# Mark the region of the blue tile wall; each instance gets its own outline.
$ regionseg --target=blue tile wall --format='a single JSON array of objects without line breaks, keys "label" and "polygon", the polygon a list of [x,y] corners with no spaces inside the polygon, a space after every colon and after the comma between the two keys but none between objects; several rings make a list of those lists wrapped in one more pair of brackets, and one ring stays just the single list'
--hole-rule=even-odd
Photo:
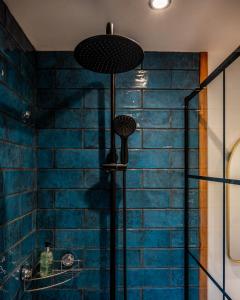
[{"label": "blue tile wall", "polygon": [[17,299],[21,299],[23,292],[21,283],[19,279],[19,270],[24,261],[31,259],[36,247],[36,212],[37,204],[36,185],[37,181],[36,138],[36,133],[34,129],[23,124],[21,120],[21,114],[28,109],[30,109],[36,105],[36,79],[35,72],[36,70],[34,49],[4,3],[0,0],[0,115],[0,183],[0,268],[5,271],[0,273],[0,299],[8,300]]},{"label": "blue tile wall", "polygon": [[[46,240],[52,242],[58,256],[67,249],[84,259],[84,269],[80,276],[66,288],[35,294],[36,299],[80,299],[87,300],[108,299],[109,271],[109,177],[99,168],[108,153],[110,136],[110,103],[109,76],[97,74],[83,69],[75,62],[72,52],[37,52],[38,81],[38,96],[37,105],[43,121],[38,124],[37,138],[38,146],[38,212],[37,216],[38,246],[42,246]],[[124,74],[117,75],[116,84],[117,114],[127,114],[133,116],[137,123],[137,131],[129,138],[129,168],[127,176],[128,267],[128,291],[130,300],[172,299],[183,300],[183,233],[184,173],[183,169],[184,145],[184,99],[199,83],[199,53],[170,53],[146,52],[143,64],[137,69]],[[191,166],[196,173],[198,156],[198,102],[196,98],[191,104],[190,120],[191,128],[190,142],[191,154]],[[196,185],[194,181],[191,185],[190,199],[191,205],[191,229],[190,242],[193,247],[198,246],[198,194]],[[117,221],[119,227],[118,238],[118,299],[122,299],[122,229],[121,193],[119,189],[117,199],[118,210]],[[117,175],[118,188],[121,188],[121,174]],[[197,287],[197,276],[193,277],[191,284]],[[120,142],[117,138],[117,146],[120,147]]]}]

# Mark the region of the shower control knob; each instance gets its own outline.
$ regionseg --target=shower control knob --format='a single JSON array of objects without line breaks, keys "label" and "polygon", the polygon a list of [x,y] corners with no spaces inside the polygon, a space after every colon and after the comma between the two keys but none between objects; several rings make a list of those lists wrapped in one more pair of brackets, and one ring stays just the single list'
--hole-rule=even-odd
[{"label": "shower control knob", "polygon": [[31,117],[32,116],[31,111],[26,111],[22,113],[22,119],[24,123],[28,123],[30,121]]},{"label": "shower control knob", "polygon": [[23,265],[21,269],[21,278],[24,282],[24,280],[29,280],[32,276],[32,268],[31,266],[26,264],[27,265]]},{"label": "shower control knob", "polygon": [[72,266],[74,262],[74,258],[73,254],[69,253],[68,253],[64,255],[63,256],[61,260],[62,265],[64,265],[66,267],[70,267]]}]

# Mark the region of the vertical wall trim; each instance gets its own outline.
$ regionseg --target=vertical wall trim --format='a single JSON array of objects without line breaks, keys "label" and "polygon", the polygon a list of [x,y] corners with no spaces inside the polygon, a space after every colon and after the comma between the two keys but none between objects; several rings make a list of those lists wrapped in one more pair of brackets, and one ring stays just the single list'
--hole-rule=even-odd
[{"label": "vertical wall trim", "polygon": [[[208,155],[207,132],[208,109],[207,96],[207,90],[205,87],[199,94],[199,176],[208,176]],[[207,269],[208,257],[208,182],[204,180],[199,180],[199,212],[200,222],[199,226],[200,242],[200,261],[201,265]],[[199,300],[208,300],[207,289],[207,277],[205,273],[200,270],[199,279]],[[200,54],[200,84],[207,78],[208,74],[208,55],[205,51]]]},{"label": "vertical wall trim", "polygon": [[[226,179],[226,113],[225,115],[226,107],[226,73],[224,69],[223,71],[223,179]],[[223,289],[225,293],[225,266],[226,240],[226,184],[224,181],[223,186]],[[224,294],[223,296],[223,300],[225,299]]]}]

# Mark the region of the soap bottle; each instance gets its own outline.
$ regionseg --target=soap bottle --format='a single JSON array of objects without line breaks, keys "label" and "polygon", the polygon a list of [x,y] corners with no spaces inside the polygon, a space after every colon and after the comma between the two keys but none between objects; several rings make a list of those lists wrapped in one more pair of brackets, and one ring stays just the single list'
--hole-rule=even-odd
[{"label": "soap bottle", "polygon": [[45,250],[41,253],[40,258],[40,275],[41,277],[45,277],[50,275],[52,274],[53,260],[53,254],[51,250],[50,249],[50,244],[46,242],[45,245]]}]

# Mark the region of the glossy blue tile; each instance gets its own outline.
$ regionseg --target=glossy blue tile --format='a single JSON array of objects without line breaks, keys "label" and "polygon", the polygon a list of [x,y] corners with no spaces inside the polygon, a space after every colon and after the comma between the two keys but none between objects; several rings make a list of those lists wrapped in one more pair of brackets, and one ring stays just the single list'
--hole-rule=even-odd
[{"label": "glossy blue tile", "polygon": [[6,137],[6,131],[5,124],[5,120],[3,116],[4,115],[0,115],[0,139],[5,139]]},{"label": "glossy blue tile", "polygon": [[24,239],[21,244],[22,257],[24,256],[28,256],[35,250],[36,244],[36,233],[35,231],[33,232]]},{"label": "glossy blue tile", "polygon": [[56,54],[56,68],[62,69],[67,68],[65,69],[70,69],[75,68],[73,69],[78,69],[82,68],[79,64],[74,57],[74,55],[73,51],[57,51]]},{"label": "glossy blue tile", "polygon": [[28,104],[20,100],[16,94],[8,88],[2,84],[0,84],[0,100],[1,110],[9,114],[14,117],[20,117],[22,112],[28,109]]},{"label": "glossy blue tile", "polygon": [[85,270],[82,272],[80,272],[80,274],[76,280],[77,280],[77,284],[78,288],[88,288],[101,289],[109,287],[109,275],[108,271],[102,270]]},{"label": "glossy blue tile", "polygon": [[13,245],[12,249],[6,252],[5,253],[5,261],[2,263],[1,264],[5,271],[6,271],[5,276],[2,276],[1,280],[5,281],[7,280],[9,275],[13,272],[16,266],[16,264],[19,264],[21,259],[23,259],[25,258],[21,256],[21,246],[22,245],[18,244],[14,246]]},{"label": "glossy blue tile", "polygon": [[47,242],[48,242],[52,245],[54,245],[54,241],[53,232],[52,230],[40,229],[38,229],[37,234],[37,242],[38,248],[43,249],[44,249],[46,241]]},{"label": "glossy blue tile", "polygon": [[162,228],[167,227],[182,227],[183,225],[183,219],[184,213],[183,215],[183,210],[145,210],[144,213],[144,226],[147,227],[151,227],[155,228],[158,227]]},{"label": "glossy blue tile", "polygon": [[82,131],[80,130],[71,130],[51,129],[43,129],[38,131],[38,144],[40,147],[53,148],[80,148],[82,145]]},{"label": "glossy blue tile", "polygon": [[91,230],[57,230],[55,234],[55,246],[61,248],[66,247],[67,244],[69,248],[80,248],[84,247],[93,248],[99,248],[102,242],[109,244],[108,243],[108,233],[106,230],[104,236],[99,235],[99,230],[93,230],[89,229]]},{"label": "glossy blue tile", "polygon": [[4,232],[5,228],[3,227],[1,227],[0,230],[0,251],[3,252],[4,251],[6,246],[5,247]]},{"label": "glossy blue tile", "polygon": [[145,248],[149,248],[168,247],[170,244],[170,232],[166,230],[147,229],[149,230],[132,230],[128,232],[127,237],[127,242],[129,247],[137,248],[141,247]]},{"label": "glossy blue tile", "polygon": [[84,108],[91,109],[89,108],[102,109],[110,109],[110,90],[101,88],[102,89],[96,89],[92,88],[94,89],[87,89],[83,90],[84,92],[84,97],[83,95],[84,101]]},{"label": "glossy blue tile", "polygon": [[85,251],[84,260],[84,266],[88,268],[100,268],[100,267],[104,268],[109,267],[109,256],[110,252],[105,250],[106,249],[100,250],[102,249],[89,249]]},{"label": "glossy blue tile", "polygon": [[37,87],[40,88],[54,88],[55,86],[55,71],[51,70],[38,70],[37,75]]},{"label": "glossy blue tile", "polygon": [[[127,176],[127,188],[142,188],[143,186],[143,170],[139,169],[140,170],[129,169],[126,176]],[[120,187],[122,184],[122,174],[119,174],[117,178],[117,182]]]},{"label": "glossy blue tile", "polygon": [[110,224],[110,217],[109,210],[97,209],[90,209],[86,211],[85,210],[84,227],[89,229],[104,228],[108,228]]},{"label": "glossy blue tile", "polygon": [[194,53],[174,52],[145,52],[143,64],[143,69],[169,69],[173,70],[176,69],[197,70],[199,67],[199,53]]},{"label": "glossy blue tile", "polygon": [[199,165],[199,163],[198,150],[190,150],[189,153],[189,168],[193,169],[197,169]]},{"label": "glossy blue tile", "polygon": [[166,269],[158,269],[160,270],[154,269],[141,269],[131,270],[132,269],[128,270],[128,283],[130,287],[150,287],[148,286],[155,287],[161,287],[168,286],[170,282],[170,272]]},{"label": "glossy blue tile", "polygon": [[110,146],[110,131],[100,130],[95,129],[93,130],[84,130],[84,148],[90,149],[94,149],[98,148],[102,149],[109,148]]},{"label": "glossy blue tile", "polygon": [[[141,250],[137,249],[135,250],[127,250],[127,264],[129,268],[137,268],[142,266],[142,255]],[[119,249],[117,253],[117,261],[120,266],[123,266],[123,254],[122,249]]]},{"label": "glossy blue tile", "polygon": [[104,74],[96,73],[85,69],[77,70],[65,70],[61,69],[56,71],[56,86],[59,88],[108,88],[110,83],[110,78],[108,75]]},{"label": "glossy blue tile", "polygon": [[83,126],[82,111],[80,110],[61,110],[55,112],[55,127],[59,129],[60,128],[82,128]]},{"label": "glossy blue tile", "polygon": [[20,227],[21,233],[21,237],[23,237],[27,235],[32,231],[33,227],[33,215],[31,214],[26,215],[28,216],[23,217],[23,219],[21,221],[21,229]]},{"label": "glossy blue tile", "polygon": [[181,169],[179,168],[184,168],[184,151],[182,148],[181,150],[177,149],[178,150],[169,150],[170,164],[169,163],[170,167],[170,168],[174,168],[177,169],[175,168]]},{"label": "glossy blue tile", "polygon": [[50,68],[54,68],[56,65],[56,52],[52,51],[38,51],[37,54],[37,67],[40,69]]},{"label": "glossy blue tile", "polygon": [[168,268],[183,267],[184,261],[184,255],[182,249],[173,249],[169,248],[171,249],[155,249],[151,250],[151,249],[144,250],[143,255],[143,262],[144,266],[148,267],[161,268]]},{"label": "glossy blue tile", "polygon": [[199,208],[199,193],[197,189],[193,189],[189,191],[189,207],[192,208]]},{"label": "glossy blue tile", "polygon": [[84,294],[84,299],[87,300],[102,300],[100,299],[109,300],[110,298],[110,296],[108,291],[94,290],[89,289],[85,289]]},{"label": "glossy blue tile", "polygon": [[179,111],[171,111],[171,128],[175,129],[176,127],[176,129],[181,128],[183,129],[184,127],[184,111],[177,110]]},{"label": "glossy blue tile", "polygon": [[149,288],[143,290],[143,300],[147,300],[164,299],[179,300],[183,300],[184,298],[184,293],[183,288],[171,288],[153,289]]},{"label": "glossy blue tile", "polygon": [[3,174],[3,191],[5,195],[24,191],[33,189],[34,185],[34,172],[32,171],[4,171]]},{"label": "glossy blue tile", "polygon": [[[105,131],[103,130],[100,131],[96,129],[92,130],[88,129],[90,130],[84,130],[84,148],[94,149],[97,148],[103,149],[108,148],[110,148],[110,130]],[[142,144],[142,134],[141,130],[136,130],[133,135],[131,135],[128,141],[128,147],[131,148],[141,148]],[[121,143],[119,138],[117,135],[116,140],[116,145],[119,149]]]},{"label": "glossy blue tile", "polygon": [[184,109],[184,98],[190,94],[191,90],[172,90],[168,89],[170,90],[145,90],[143,93],[143,107],[146,108],[167,109]]},{"label": "glossy blue tile", "polygon": [[84,187],[86,188],[90,188],[93,190],[105,189],[109,187],[109,177],[107,173],[102,170],[96,169],[86,169],[84,173]]},{"label": "glossy blue tile", "polygon": [[117,90],[116,93],[116,107],[119,108],[141,108],[141,94],[140,90],[132,90],[128,89],[130,90]]},{"label": "glossy blue tile", "polygon": [[56,228],[56,211],[54,210],[49,210],[43,209],[45,210],[39,210],[37,214],[37,228],[46,229],[51,229]]},{"label": "glossy blue tile", "polygon": [[29,192],[18,195],[12,196],[18,198],[19,198],[20,206],[20,210],[22,215],[23,215],[31,211],[36,208],[36,193],[34,191],[30,191],[32,192]]},{"label": "glossy blue tile", "polygon": [[37,194],[37,206],[39,209],[44,208],[53,208],[54,206],[54,195],[53,191],[49,190],[39,190]]},{"label": "glossy blue tile", "polygon": [[[127,228],[129,229],[138,228],[142,228],[143,226],[142,217],[143,215],[141,210],[128,210],[127,213]],[[119,211],[117,215],[118,228],[122,228],[123,220],[122,211]]]},{"label": "glossy blue tile", "polygon": [[38,292],[36,298],[37,296],[37,300],[46,300],[44,299],[53,300],[77,300],[82,299],[82,291],[80,290],[76,290],[58,289],[60,290],[55,289],[53,290],[47,290]]},{"label": "glossy blue tile", "polygon": [[184,245],[184,235],[182,230],[172,230],[171,232],[171,236],[170,238],[171,242],[171,246],[174,247],[183,247]]},{"label": "glossy blue tile", "polygon": [[77,108],[82,108],[85,93],[84,90],[78,89],[59,89],[61,90],[55,89],[38,89],[37,99],[38,105],[42,108],[52,109]]},{"label": "glossy blue tile", "polygon": [[35,87],[36,83],[36,71],[35,67],[29,60],[27,56],[25,53],[21,53],[20,55],[21,63],[21,73],[24,78],[30,83],[33,88]]},{"label": "glossy blue tile", "polygon": [[55,202],[55,207],[58,208],[77,208],[75,209],[84,208],[91,208],[95,209],[100,208],[108,208],[109,206],[109,195],[108,191],[103,190],[99,190],[95,189],[97,190],[72,190],[56,191]]},{"label": "glossy blue tile", "polygon": [[170,199],[170,192],[166,190],[166,191],[158,189],[159,190],[151,190],[145,189],[147,190],[128,190],[127,192],[128,204],[127,202],[128,208],[165,208],[169,207]]},{"label": "glossy blue tile", "polygon": [[192,227],[199,227],[199,211],[195,209],[194,211],[194,209],[190,209],[189,212],[189,226]]},{"label": "glossy blue tile", "polygon": [[182,89],[194,89],[198,87],[199,85],[199,75],[198,71],[172,71],[172,83],[171,87],[177,89],[177,88]]},{"label": "glossy blue tile", "polygon": [[189,131],[189,136],[188,134],[189,140],[189,148],[198,148],[199,146],[199,141],[198,130],[192,130],[194,129],[190,130]]},{"label": "glossy blue tile", "polygon": [[183,188],[184,186],[184,174],[183,170],[144,170],[143,173],[143,186],[147,188]]},{"label": "glossy blue tile", "polygon": [[160,168],[167,168],[171,167],[171,161],[170,152],[166,150],[130,150],[129,153],[129,167],[132,168],[138,168],[143,169],[150,168],[148,169],[155,168],[153,169]]},{"label": "glossy blue tile", "polygon": [[0,223],[1,225],[15,219],[21,215],[20,206],[20,204],[18,200],[13,199],[13,197],[2,197],[0,200],[1,214]]},{"label": "glossy blue tile", "polygon": [[59,168],[98,168],[103,162],[100,157],[105,157],[97,150],[57,150],[55,156],[56,154],[56,167]]},{"label": "glossy blue tile", "polygon": [[17,146],[13,147],[12,144],[5,143],[0,142],[0,164],[2,168],[30,168],[35,166],[35,156],[33,150],[30,148],[20,146],[20,147],[16,145]]},{"label": "glossy blue tile", "polygon": [[10,196],[1,198],[0,201],[2,209],[1,212],[2,217],[1,218],[1,222],[2,224],[13,220],[29,212],[34,209],[36,204],[35,203],[34,193],[30,192],[28,193],[24,193]]},{"label": "glossy blue tile", "polygon": [[85,220],[84,217],[85,215],[83,210],[60,210],[56,211],[56,221],[54,228],[57,226],[58,229],[74,229],[74,228],[78,229],[86,226]]},{"label": "glossy blue tile", "polygon": [[6,62],[6,82],[9,88],[13,90],[20,95],[21,95],[20,91],[21,87],[21,80],[20,76],[15,67],[12,63],[8,62],[7,64]]},{"label": "glossy blue tile", "polygon": [[49,168],[53,167],[54,159],[54,155],[53,151],[49,150],[47,150],[39,149],[37,152],[37,162],[38,168]]},{"label": "glossy blue tile", "polygon": [[21,220],[18,220],[5,226],[3,234],[4,238],[4,241],[5,251],[7,250],[15,244],[21,237],[21,231],[20,233],[21,225],[22,225]]},{"label": "glossy blue tile", "polygon": [[[17,295],[18,290],[21,288],[21,284],[19,279],[18,278],[18,270],[15,270],[10,276],[10,277],[7,282],[6,282],[4,287],[8,294],[7,295],[7,300],[9,299],[9,300],[13,299],[18,296]],[[5,298],[3,299],[5,300]]]},{"label": "glossy blue tile", "polygon": [[133,70],[135,71],[130,71],[126,73],[119,74],[117,77],[116,84],[117,88],[144,88],[142,89],[151,88],[164,88],[166,89],[171,87],[171,71],[155,70],[148,71],[144,70]]},{"label": "glossy blue tile", "polygon": [[140,127],[143,128],[170,128],[171,120],[171,115],[170,111],[164,110],[166,111],[157,110],[159,111],[145,110],[142,113],[142,118],[140,121]]},{"label": "glossy blue tile", "polygon": [[48,169],[50,170],[42,170],[39,172],[38,181],[39,187],[42,188],[48,189],[49,188],[79,188],[83,187],[83,172],[80,170],[66,170],[62,169],[54,170]]},{"label": "glossy blue tile", "polygon": [[182,130],[144,130],[143,133],[143,147],[146,148],[171,148],[183,148],[184,146],[184,131]]},{"label": "glossy blue tile", "polygon": [[7,135],[7,139],[12,142],[14,142],[18,144],[20,144],[32,146],[34,143],[34,129],[31,128],[26,126],[20,122],[13,119],[7,118],[6,119]]},{"label": "glossy blue tile", "polygon": [[87,110],[84,112],[83,119],[83,128],[89,129],[89,128],[93,129],[94,128],[103,128],[110,129],[110,111],[108,110],[102,111],[104,110],[98,110],[90,109],[92,110]]}]

